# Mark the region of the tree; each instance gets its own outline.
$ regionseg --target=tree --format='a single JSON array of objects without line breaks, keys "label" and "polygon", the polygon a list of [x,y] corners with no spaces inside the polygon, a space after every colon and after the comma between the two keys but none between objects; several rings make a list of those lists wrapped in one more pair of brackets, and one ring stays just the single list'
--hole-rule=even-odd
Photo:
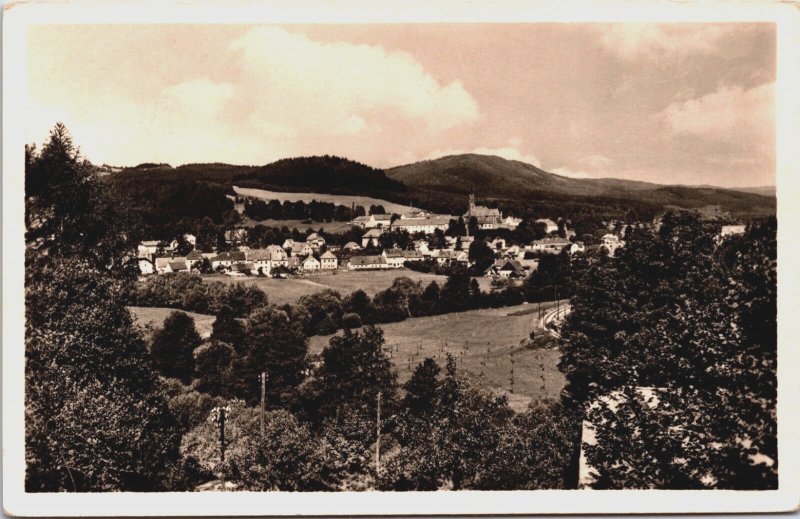
[{"label": "tree", "polygon": [[481,240],[474,240],[469,247],[469,260],[473,265],[473,270],[481,275],[494,263],[495,259],[494,253],[485,241]]},{"label": "tree", "polygon": [[222,342],[213,341],[201,345],[195,352],[195,368],[198,379],[195,385],[195,389],[214,395],[224,395],[228,393],[227,388],[229,381],[231,364],[236,354],[233,347]]},{"label": "tree", "polygon": [[74,258],[49,261],[31,272],[26,289],[26,355],[25,376],[26,492],[86,491],[126,491],[166,490],[178,459],[179,432],[168,407],[145,344],[126,307],[120,282],[95,269],[95,262]]},{"label": "tree", "polygon": [[60,257],[80,256],[101,271],[131,280],[135,279],[139,269],[127,262],[127,253],[135,247],[135,237],[125,231],[126,215],[122,206],[111,201],[100,185],[93,166],[81,157],[67,129],[61,122],[51,130],[49,139],[38,153],[35,146],[26,146],[25,183],[25,217],[27,250],[26,262],[34,271],[37,263],[53,261]]},{"label": "tree", "polygon": [[432,358],[428,357],[421,363],[417,367],[409,380],[404,384],[403,389],[407,392],[402,403],[404,408],[413,415],[419,416],[425,413],[431,413],[435,404],[436,393],[438,386],[438,382],[437,378],[442,370]]},{"label": "tree", "polygon": [[382,330],[373,326],[369,326],[360,331],[344,330],[343,334],[332,337],[328,345],[321,353],[322,365],[313,384],[312,390],[315,402],[315,413],[319,417],[332,417],[338,408],[348,405],[363,409],[366,414],[374,414],[377,391],[381,391],[385,409],[391,409],[397,387],[397,376],[389,359],[382,349],[384,342]]},{"label": "tree", "polygon": [[419,306],[419,302],[421,294],[421,286],[419,282],[415,282],[406,276],[402,276],[395,279],[389,288],[376,294],[373,300],[376,310],[379,314],[382,322],[400,321],[406,318],[413,317]]},{"label": "tree", "polygon": [[469,309],[474,303],[470,297],[470,284],[471,278],[465,269],[459,269],[450,275],[444,285],[441,294],[440,302],[442,310],[449,312],[456,312]]},{"label": "tree", "polygon": [[201,339],[195,328],[194,319],[185,313],[178,311],[173,311],[165,320],[162,328],[157,329],[152,336],[151,354],[157,369],[165,376],[177,378],[185,383],[191,382],[194,371],[194,349],[200,345]]},{"label": "tree", "polygon": [[440,309],[440,304],[441,289],[436,281],[431,281],[429,285],[426,287],[421,296],[420,311],[423,315],[435,315],[439,313]]},{"label": "tree", "polygon": [[336,291],[328,289],[313,294],[301,297],[298,302],[308,310],[310,317],[306,330],[307,335],[325,335],[333,333],[341,326],[343,311],[343,307],[341,295]]},{"label": "tree", "polygon": [[279,490],[284,491],[316,491],[329,489],[324,477],[322,457],[322,447],[308,428],[287,411],[280,410],[267,413],[262,437],[255,422],[250,421],[246,427],[242,448],[234,450],[231,455],[230,466],[231,475],[241,486],[242,490],[257,491]]},{"label": "tree", "polygon": [[351,294],[345,299],[343,304],[346,312],[359,314],[363,322],[367,324],[374,324],[374,306],[371,299],[368,294],[361,289],[358,289]]},{"label": "tree", "polygon": [[259,393],[258,377],[262,371],[266,371],[269,381],[266,394],[269,402],[274,405],[285,405],[293,400],[297,386],[303,381],[306,366],[307,338],[303,330],[303,321],[292,318],[286,309],[269,306],[254,311],[247,319],[244,351],[232,364],[232,385],[236,395],[253,404],[258,401]]},{"label": "tree", "polygon": [[[774,230],[769,223],[753,227],[746,243],[726,266],[724,251],[715,247],[716,230],[690,213],[666,214],[657,232],[634,228],[613,260],[605,257],[590,259],[572,300],[572,311],[562,332],[566,340],[560,366],[568,378],[567,400],[582,408],[594,403],[604,434],[594,455],[600,476],[598,484],[611,488],[633,484],[663,488],[776,488],[777,459],[775,417],[775,262]],[[674,397],[659,396],[660,405],[650,407],[636,388],[662,388]],[[596,403],[607,399],[621,394],[616,412]],[[636,469],[626,469],[612,458],[616,448],[626,465],[637,465]],[[752,461],[757,454],[763,456],[761,464]],[[649,458],[663,461],[658,465],[649,464]],[[677,454],[665,458],[663,451]]]}]

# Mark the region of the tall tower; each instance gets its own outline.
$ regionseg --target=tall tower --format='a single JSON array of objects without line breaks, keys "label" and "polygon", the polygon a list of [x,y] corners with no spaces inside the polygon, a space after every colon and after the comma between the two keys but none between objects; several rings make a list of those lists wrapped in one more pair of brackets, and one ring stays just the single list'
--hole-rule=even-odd
[{"label": "tall tower", "polygon": [[474,212],[475,206],[475,196],[474,194],[470,194],[469,199],[469,213],[471,216]]}]

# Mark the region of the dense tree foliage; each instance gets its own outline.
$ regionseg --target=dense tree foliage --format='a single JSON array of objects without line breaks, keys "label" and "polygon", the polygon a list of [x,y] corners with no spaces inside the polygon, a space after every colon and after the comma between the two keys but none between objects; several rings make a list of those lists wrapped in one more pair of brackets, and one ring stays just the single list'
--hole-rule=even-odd
[{"label": "dense tree foliage", "polygon": [[[775,411],[776,391],[775,220],[752,226],[735,250],[716,246],[717,228],[688,213],[666,214],[657,233],[639,228],[629,235],[614,259],[597,257],[581,275],[564,332],[566,343],[561,365],[568,378],[568,399],[584,404],[619,390],[624,391],[618,413],[595,411],[603,426],[596,451],[621,449],[619,441],[629,442],[630,469],[619,469],[615,460],[595,457],[601,485],[613,488],[636,486],[667,488],[775,488],[777,463]],[[650,409],[630,387],[655,387],[677,396]],[[629,417],[645,420],[652,435],[632,426]],[[688,449],[692,462],[687,465],[680,454]],[[661,460],[658,466],[647,461],[649,456]],[[684,441],[682,448],[675,447],[675,441]]]},{"label": "dense tree foliage", "polygon": [[158,370],[164,376],[177,378],[185,383],[190,382],[194,374],[194,350],[201,344],[201,339],[195,328],[194,319],[183,312],[174,311],[164,320],[163,327],[156,330],[153,335],[151,342],[151,355]]}]

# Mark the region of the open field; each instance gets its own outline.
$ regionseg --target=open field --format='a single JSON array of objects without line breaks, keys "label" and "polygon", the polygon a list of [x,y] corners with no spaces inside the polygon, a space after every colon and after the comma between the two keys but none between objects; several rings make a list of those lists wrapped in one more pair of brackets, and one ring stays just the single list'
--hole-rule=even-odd
[{"label": "open field", "polygon": [[[131,306],[129,309],[137,324],[142,327],[146,327],[148,324],[154,328],[162,327],[164,321],[171,312],[176,310],[172,308],[154,307],[141,307]],[[210,336],[216,316],[183,311],[194,319],[196,328],[201,337],[205,338]]]},{"label": "open field", "polygon": [[244,196],[248,196],[265,200],[274,200],[295,202],[302,201],[307,203],[313,201],[332,203],[349,207],[354,203],[356,206],[360,205],[368,210],[371,205],[382,205],[388,213],[400,213],[410,211],[412,207],[394,203],[384,200],[365,196],[337,195],[317,193],[280,192],[251,188],[244,188],[233,186],[234,191],[239,195]]},{"label": "open field", "polygon": [[335,234],[339,234],[350,230],[352,226],[349,222],[331,221],[333,222],[320,222],[304,223],[306,220],[278,220],[270,219],[259,221],[253,220],[245,217],[241,225],[244,227],[252,227],[256,225],[263,225],[267,227],[276,227],[280,228],[286,226],[291,230],[296,228],[302,232],[311,227],[315,232],[322,228],[324,232]]},{"label": "open field", "polygon": [[[538,303],[505,308],[478,310],[444,315],[409,319],[403,322],[380,325],[386,337],[385,349],[395,365],[401,384],[408,380],[416,366],[426,357],[433,357],[443,368],[447,351],[456,357],[458,370],[478,386],[506,393],[512,408],[517,411],[524,411],[530,403],[546,398],[558,399],[566,380],[556,367],[561,353],[556,349],[526,349],[521,343],[528,339],[532,329],[538,334],[548,334],[541,327]],[[317,336],[310,339],[309,353],[319,353],[328,343],[330,336]],[[554,302],[541,305],[542,312],[555,306]],[[514,384],[511,392],[512,363]]]},{"label": "open field", "polygon": [[214,275],[202,276],[205,281],[220,281],[230,283],[241,282],[248,285],[254,285],[266,292],[270,302],[277,304],[294,303],[302,296],[312,294],[327,289],[335,289],[345,296],[358,289],[363,289],[370,297],[389,287],[397,277],[406,276],[415,281],[422,281],[423,287],[435,279],[441,286],[446,280],[446,276],[416,272],[406,269],[378,271],[353,271],[339,270],[334,274],[318,274],[286,279],[278,279],[263,277],[232,277],[221,275]]}]

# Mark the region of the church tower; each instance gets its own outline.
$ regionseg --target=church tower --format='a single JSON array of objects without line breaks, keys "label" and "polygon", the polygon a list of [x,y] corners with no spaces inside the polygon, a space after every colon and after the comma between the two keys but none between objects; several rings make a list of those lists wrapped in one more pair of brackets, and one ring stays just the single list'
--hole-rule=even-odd
[{"label": "church tower", "polygon": [[474,194],[470,194],[469,199],[469,215],[473,215],[475,208],[475,196]]}]

